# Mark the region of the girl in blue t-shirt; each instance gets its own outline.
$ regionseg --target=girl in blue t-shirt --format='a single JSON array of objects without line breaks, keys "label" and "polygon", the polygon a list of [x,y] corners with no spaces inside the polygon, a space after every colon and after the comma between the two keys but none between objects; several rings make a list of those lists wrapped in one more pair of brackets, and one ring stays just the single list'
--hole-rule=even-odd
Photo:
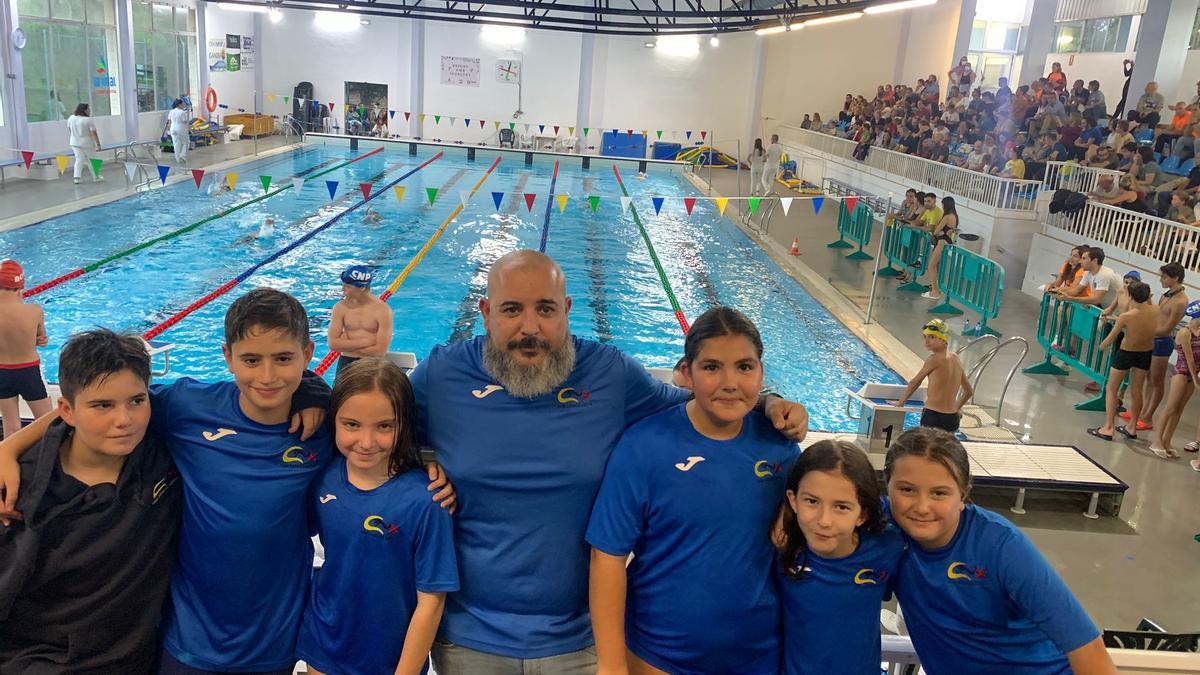
[{"label": "girl in blue t-shirt", "polygon": [[325,565],[315,574],[300,631],[296,656],[307,662],[310,672],[355,675],[424,674],[429,654],[442,614],[446,592],[459,589],[450,515],[430,499],[415,438],[414,394],[408,379],[399,367],[383,358],[360,359],[339,372],[332,394],[329,417],[334,427],[336,444],[343,457],[334,460],[317,483],[308,508],[325,550]]},{"label": "girl in blue t-shirt", "polygon": [[896,588],[903,615],[924,670],[931,675],[1013,675],[1105,675],[1116,672],[1098,630],[1067,586],[1027,537],[1007,520],[967,502],[971,480],[967,454],[961,443],[947,432],[924,427],[908,430],[895,441],[886,455],[885,468],[891,516],[911,543],[900,565]]},{"label": "girl in blue t-shirt", "polygon": [[798,455],[798,448],[779,434],[765,416],[754,410],[763,381],[762,343],[755,325],[733,308],[715,308],[698,317],[685,338],[682,377],[694,394],[693,400],[648,417],[626,430],[612,453],[589,523],[586,540],[591,544],[590,606],[600,672],[743,673],[776,674],[779,667],[778,601],[771,573],[774,551],[767,534],[784,493],[784,473]]},{"label": "girl in blue t-shirt", "polygon": [[786,498],[781,507],[782,531],[779,560],[775,568],[783,611],[784,672],[790,675],[837,673],[841,675],[879,675],[881,645],[879,617],[881,603],[889,597],[904,545],[900,532],[887,524],[881,504],[881,492],[876,474],[867,456],[853,444],[839,441],[820,441],[805,450],[788,473]]}]

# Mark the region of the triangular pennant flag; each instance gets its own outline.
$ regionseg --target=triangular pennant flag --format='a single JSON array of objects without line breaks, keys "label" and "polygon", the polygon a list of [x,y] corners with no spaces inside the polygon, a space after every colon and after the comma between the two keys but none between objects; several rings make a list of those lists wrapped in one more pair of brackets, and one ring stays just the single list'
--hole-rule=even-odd
[{"label": "triangular pennant flag", "polygon": [[491,195],[495,204],[495,208],[498,210],[500,207],[504,197],[504,192],[492,192]]},{"label": "triangular pennant flag", "polygon": [[433,205],[436,199],[438,192],[438,188],[426,188],[427,197],[429,202],[429,205]]},{"label": "triangular pennant flag", "polygon": [[613,130],[612,128],[612,134],[613,136],[617,136],[619,134],[619,130],[614,128]]},{"label": "triangular pennant flag", "polygon": [[749,213],[752,217],[756,211],[761,201],[761,198],[757,197],[750,197],[749,200]]},{"label": "triangular pennant flag", "polygon": [[671,135],[673,139],[678,137],[678,130],[672,130],[671,133]]},{"label": "triangular pennant flag", "polygon": [[292,185],[294,192],[294,196],[298,196],[302,190],[305,183],[304,179],[298,177],[292,179]]},{"label": "triangular pennant flag", "polygon": [[302,97],[298,97],[297,99],[300,104],[302,105],[305,103],[306,99],[307,98]]},{"label": "triangular pennant flag", "polygon": [[191,173],[195,184],[198,190],[199,189],[205,173],[203,169],[192,169]]},{"label": "triangular pennant flag", "polygon": [[484,128],[485,124],[485,120],[481,119],[477,121],[478,122],[481,129]]},{"label": "triangular pennant flag", "polygon": [[403,201],[404,195],[406,190],[406,186],[394,186],[393,189],[397,202],[400,203]]},{"label": "triangular pennant flag", "polygon": [[552,127],[556,136],[558,135],[560,130],[560,126],[559,125],[555,125]]},{"label": "triangular pennant flag", "polygon": [[652,202],[654,206],[656,215],[660,213],[663,204],[665,200],[663,197],[652,197]]},{"label": "triangular pennant flag", "polygon": [[510,130],[514,130],[516,125],[516,123],[514,122],[509,122],[509,128]]},{"label": "triangular pennant flag", "polygon": [[457,121],[457,117],[455,116],[449,116],[449,119],[452,126]]},{"label": "triangular pennant flag", "polygon": [[575,127],[573,126],[568,126],[569,134],[573,137],[575,134]]},{"label": "triangular pennant flag", "polygon": [[822,197],[815,197],[811,200],[814,210],[814,214],[819,214],[821,208],[826,197],[820,196]]},{"label": "triangular pennant flag", "polygon": [[686,131],[686,136],[687,140],[690,140],[692,133],[691,129]]},{"label": "triangular pennant flag", "polygon": [[435,123],[436,124],[440,124],[441,115],[434,115]]},{"label": "triangular pennant flag", "polygon": [[103,161],[102,159],[98,158],[94,158],[91,160],[91,164],[95,178],[99,178]]},{"label": "triangular pennant flag", "polygon": [[645,129],[641,131],[641,135],[644,137],[647,137],[648,135],[648,130],[645,130]]},{"label": "triangular pennant flag", "polygon": [[336,108],[334,102],[330,101],[329,103],[328,101],[328,107],[330,111],[332,111]]},{"label": "triangular pennant flag", "polygon": [[[285,104],[289,103],[289,96],[285,96],[284,95],[283,100]],[[300,99],[300,102],[303,102],[303,99]]]},{"label": "triangular pennant flag", "polygon": [[165,185],[165,181],[168,174],[170,170],[170,167],[166,165],[158,165],[157,167],[158,173],[160,177],[161,184]]},{"label": "triangular pennant flag", "polygon": [[524,131],[527,135],[530,131],[530,124],[526,123],[527,124],[523,124]]},{"label": "triangular pennant flag", "polygon": [[700,133],[702,141],[703,140],[705,140],[708,132],[703,130]]},{"label": "triangular pennant flag", "polygon": [[133,182],[134,181],[138,165],[135,163],[129,162],[125,162],[125,168],[129,182]]},{"label": "triangular pennant flag", "polygon": [[658,140],[661,140],[663,132],[662,130],[656,130],[656,135]]},{"label": "triangular pennant flag", "polygon": [[599,195],[589,195],[588,198],[588,202],[590,206],[593,213],[597,212],[599,203],[601,198]]},{"label": "triangular pennant flag", "polygon": [[583,134],[585,138],[587,137],[590,131],[590,127],[583,127]]},{"label": "triangular pennant flag", "polygon": [[729,199],[727,198],[718,198],[715,200],[720,214],[723,215],[728,203]]},{"label": "triangular pennant flag", "polygon": [[538,126],[539,134],[540,134],[544,132],[545,125],[543,124],[539,124]]},{"label": "triangular pennant flag", "polygon": [[420,122],[424,122],[427,116],[428,115],[424,113],[420,113],[419,116],[419,120]]},{"label": "triangular pennant flag", "polygon": [[696,202],[696,198],[684,198],[684,203],[686,211],[689,216],[692,214]]},{"label": "triangular pennant flag", "polygon": [[339,183],[338,181],[328,180],[326,182],[328,192],[331,200],[334,199]]},{"label": "triangular pennant flag", "polygon": [[494,127],[497,131],[500,127],[500,121],[493,121]]},{"label": "triangular pennant flag", "polygon": [[469,127],[471,122],[470,118],[464,118],[465,126]]},{"label": "triangular pennant flag", "polygon": [[394,119],[396,112],[395,110],[389,110],[389,119]]},{"label": "triangular pennant flag", "polygon": [[64,155],[58,155],[55,159],[58,170],[59,170],[60,176],[64,175],[66,169],[69,163],[70,158]]},{"label": "triangular pennant flag", "polygon": [[404,112],[405,121],[410,121],[411,116],[411,112],[407,111]]},{"label": "triangular pennant flag", "polygon": [[236,189],[236,185],[238,177],[238,173],[228,173],[226,176],[231,191]]},{"label": "triangular pennant flag", "polygon": [[627,132],[627,136],[631,138],[633,134],[633,130],[632,129],[628,129]]},{"label": "triangular pennant flag", "polygon": [[627,213],[629,209],[631,204],[632,198],[627,196],[621,196],[621,206],[623,214]]},{"label": "triangular pennant flag", "polygon": [[270,94],[268,96],[268,100],[269,102],[273,102],[274,100],[274,95]]},{"label": "triangular pennant flag", "polygon": [[564,194],[562,195],[557,195],[556,200],[560,210],[560,213],[564,212],[569,199],[569,195]]},{"label": "triangular pennant flag", "polygon": [[366,110],[365,106],[360,105],[358,109],[359,114],[361,115],[365,114]]},{"label": "triangular pennant flag", "polygon": [[536,194],[532,193],[524,193],[523,197],[527,205],[527,209],[531,212],[536,198]]},{"label": "triangular pennant flag", "polygon": [[856,196],[848,196],[844,198],[843,203],[845,204],[847,212],[852,215],[855,211],[859,198]]},{"label": "triangular pennant flag", "polygon": [[272,181],[272,177],[268,175],[260,175],[260,181],[262,185],[264,193],[268,192],[270,185]]},{"label": "triangular pennant flag", "polygon": [[362,192],[364,200],[368,200],[371,196],[372,184],[369,182],[360,183],[360,191]]},{"label": "triangular pennant flag", "polygon": [[471,196],[471,192],[468,190],[459,191],[460,201],[464,209],[468,204],[469,200]]},{"label": "triangular pennant flag", "polygon": [[780,206],[782,207],[785,217],[788,213],[793,200],[793,198],[789,197],[780,197]]}]

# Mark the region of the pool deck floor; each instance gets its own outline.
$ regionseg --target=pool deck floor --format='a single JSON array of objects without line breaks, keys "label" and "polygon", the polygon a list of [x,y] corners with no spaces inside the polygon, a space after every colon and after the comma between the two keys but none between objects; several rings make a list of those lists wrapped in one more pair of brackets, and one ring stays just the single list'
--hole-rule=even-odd
[{"label": "pool deck floor", "polygon": [[[1161,460],[1148,451],[1148,441],[1105,442],[1088,435],[1085,429],[1103,424],[1103,413],[1075,411],[1073,405],[1084,400],[1084,377],[1074,373],[1061,377],[1027,375],[1017,372],[1008,391],[999,421],[1018,436],[1028,433],[1028,443],[1075,445],[1129,485],[1119,518],[1084,519],[1079,501],[1029,497],[1024,516],[1010,512],[1011,499],[988,495],[979,502],[1013,521],[1032,539],[1073,590],[1101,628],[1132,630],[1143,616],[1150,618],[1174,633],[1200,631],[1196,597],[1200,597],[1200,543],[1193,539],[1200,530],[1200,475],[1187,465],[1194,453],[1174,461]],[[874,263],[845,260],[845,251],[825,247],[836,238],[836,204],[828,201],[817,216],[808,201],[797,200],[786,216],[778,209],[768,227],[768,239],[787,249],[798,236],[800,255],[784,262],[798,278],[813,274],[839,291],[844,301],[865,315]],[[920,328],[932,316],[926,312],[933,303],[916,295],[897,291],[895,282],[881,277],[874,306],[872,332],[882,327],[922,359],[925,354]],[[1043,353],[1035,340],[1039,301],[1015,288],[1005,290],[999,319],[988,323],[1005,337],[1022,335],[1031,345],[1024,366],[1042,361]],[[993,416],[1002,380],[1016,356],[1000,354],[979,384],[978,399]],[[1194,437],[1200,417],[1200,404],[1194,396],[1175,435],[1176,450]],[[713,194],[737,196],[736,171],[713,171]],[[952,330],[951,349],[962,345],[962,316],[948,320]],[[731,201],[725,216],[737,219],[736,206],[746,202]],[[799,197],[777,184],[776,194]]]}]

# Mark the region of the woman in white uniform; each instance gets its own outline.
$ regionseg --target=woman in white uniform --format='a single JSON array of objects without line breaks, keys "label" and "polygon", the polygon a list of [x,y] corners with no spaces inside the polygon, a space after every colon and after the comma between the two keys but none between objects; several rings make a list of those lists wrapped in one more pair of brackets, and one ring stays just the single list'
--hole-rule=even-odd
[{"label": "woman in white uniform", "polygon": [[763,175],[766,165],[766,154],[761,138],[754,139],[754,146],[748,159],[750,167],[750,179],[751,195],[755,195],[759,194],[762,188]]},{"label": "woman in white uniform", "polygon": [[[74,184],[80,184],[83,173],[90,168],[91,152],[100,150],[100,143],[96,129],[90,117],[90,108],[88,103],[80,103],[67,121],[70,134],[70,145],[75,158],[74,169]],[[100,182],[104,180],[103,176],[95,173],[95,181]]]},{"label": "woman in white uniform", "polygon": [[182,99],[175,99],[173,107],[168,114],[168,119],[170,126],[170,131],[176,162],[180,164],[185,164],[190,143],[189,127],[190,117],[185,109]]}]

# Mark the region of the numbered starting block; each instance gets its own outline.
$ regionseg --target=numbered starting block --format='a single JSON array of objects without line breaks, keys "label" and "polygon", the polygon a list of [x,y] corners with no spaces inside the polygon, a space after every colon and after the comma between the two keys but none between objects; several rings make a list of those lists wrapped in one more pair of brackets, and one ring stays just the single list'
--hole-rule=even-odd
[{"label": "numbered starting block", "polygon": [[[905,416],[910,413],[920,413],[924,405],[927,390],[922,386],[911,396],[904,406],[893,405],[903,393],[907,385],[901,384],[865,383],[857,392],[848,388],[844,390],[847,395],[847,404],[846,413],[848,417],[859,421],[858,433],[864,440],[870,451],[883,451],[889,447],[893,439],[903,433]],[[856,403],[859,409],[855,415]]]}]

